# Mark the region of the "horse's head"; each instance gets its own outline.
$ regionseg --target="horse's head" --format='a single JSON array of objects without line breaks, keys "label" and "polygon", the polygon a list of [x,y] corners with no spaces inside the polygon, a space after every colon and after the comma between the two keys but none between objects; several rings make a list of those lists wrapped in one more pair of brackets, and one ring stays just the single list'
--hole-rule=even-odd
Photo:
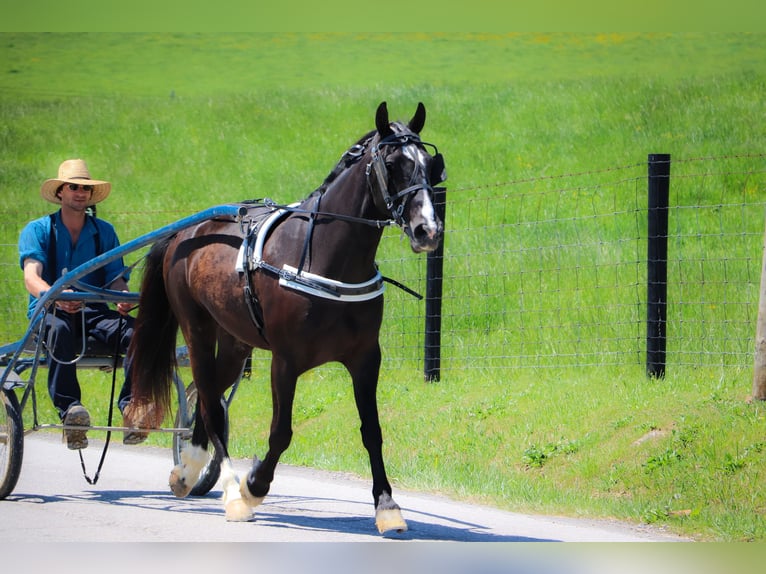
[{"label": "horse's head", "polygon": [[417,253],[433,251],[439,246],[443,231],[443,225],[434,208],[433,199],[434,187],[447,178],[443,159],[434,145],[421,141],[419,134],[424,125],[426,113],[424,105],[419,103],[415,114],[407,125],[397,122],[390,123],[386,103],[382,102],[378,108],[376,116],[377,135],[372,144],[370,162],[367,166],[367,175],[377,208],[383,213],[390,215],[409,237],[412,250]]}]

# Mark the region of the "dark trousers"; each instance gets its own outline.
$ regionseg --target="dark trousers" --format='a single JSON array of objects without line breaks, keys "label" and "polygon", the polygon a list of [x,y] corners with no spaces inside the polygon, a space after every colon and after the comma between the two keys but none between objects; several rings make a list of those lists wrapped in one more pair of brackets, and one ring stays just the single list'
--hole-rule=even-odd
[{"label": "dark trousers", "polygon": [[[116,350],[121,354],[125,355],[133,333],[134,318],[130,316],[123,316],[103,303],[95,303],[88,306],[78,313],[70,314],[59,310],[46,315],[46,343],[48,350],[48,390],[54,405],[62,418],[71,405],[81,403],[81,391],[77,376],[77,363],[67,364],[82,353],[83,339],[83,317],[86,336],[94,338],[112,354]],[[125,379],[118,397],[118,406],[121,412],[130,401],[130,361],[126,358],[124,362]]]}]

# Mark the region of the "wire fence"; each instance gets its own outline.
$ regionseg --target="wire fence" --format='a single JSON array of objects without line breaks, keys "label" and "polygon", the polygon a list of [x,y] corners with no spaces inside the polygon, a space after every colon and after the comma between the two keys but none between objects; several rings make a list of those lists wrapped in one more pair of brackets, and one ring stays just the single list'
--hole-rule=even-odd
[{"label": "wire fence", "polygon": [[[472,367],[533,368],[643,364],[646,357],[647,309],[647,163],[599,171],[531,179],[448,193],[448,231],[445,247],[442,334],[442,371]],[[749,368],[752,364],[763,244],[766,192],[764,155],[673,160],[670,181],[667,305],[667,363],[673,366]]]},{"label": "wire fence", "polygon": [[[441,377],[448,377],[466,369],[573,368],[609,365],[643,365],[646,357],[647,269],[647,163],[581,173],[532,178],[471,188],[447,189],[441,327]],[[754,155],[672,160],[668,239],[667,368],[680,366],[748,369],[752,366],[766,211],[766,155]],[[386,314],[381,339],[387,368],[423,369],[425,310],[423,302],[389,284],[386,294]],[[44,213],[19,213],[6,206],[0,228],[0,295],[3,299],[0,327],[0,343],[16,340],[24,333],[26,300],[17,253],[17,235],[25,222]],[[386,230],[377,257],[382,273],[422,293],[426,291],[426,257],[412,254],[398,231]],[[190,214],[170,211],[145,213],[104,212],[126,241]],[[142,268],[138,265],[131,282],[135,287]],[[257,352],[253,358],[268,360],[267,354]]]}]

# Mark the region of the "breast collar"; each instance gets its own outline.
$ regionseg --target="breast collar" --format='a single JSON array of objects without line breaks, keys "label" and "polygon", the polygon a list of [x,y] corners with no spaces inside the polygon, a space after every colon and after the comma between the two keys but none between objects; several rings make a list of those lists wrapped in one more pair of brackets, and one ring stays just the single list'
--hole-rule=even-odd
[{"label": "breast collar", "polygon": [[237,271],[241,272],[262,269],[279,277],[279,284],[284,287],[314,296],[335,301],[352,302],[367,301],[381,296],[385,290],[384,278],[378,269],[372,278],[361,283],[348,283],[320,276],[286,264],[279,268],[263,260],[263,248],[270,230],[300,204],[295,203],[283,208],[277,209],[264,219],[251,225],[245,236],[237,258]]}]

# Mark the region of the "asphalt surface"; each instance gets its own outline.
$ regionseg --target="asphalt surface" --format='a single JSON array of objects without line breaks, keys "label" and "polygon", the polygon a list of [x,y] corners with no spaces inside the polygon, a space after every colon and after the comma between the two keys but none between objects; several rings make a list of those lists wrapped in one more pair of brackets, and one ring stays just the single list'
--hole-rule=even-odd
[{"label": "asphalt surface", "polygon": [[[483,506],[457,502],[441,496],[395,489],[394,495],[410,528],[406,533],[383,537],[375,529],[370,482],[348,475],[279,464],[270,494],[248,523],[230,523],[225,520],[219,483],[207,496],[177,499],[166,486],[173,459],[169,450],[143,446],[124,447],[119,441],[111,443],[97,484],[91,485],[84,479],[78,454],[67,449],[58,436],[45,431],[27,434],[20,480],[11,495],[0,503],[0,540],[7,544],[16,541],[53,542],[188,542],[200,540],[217,542],[381,542],[393,540],[487,542],[604,542],[679,541],[683,539],[655,529],[612,521],[598,521],[514,513]],[[95,473],[104,442],[91,437],[91,446],[83,452],[89,475]],[[235,468],[243,475],[251,464],[245,460],[235,460]]]}]

